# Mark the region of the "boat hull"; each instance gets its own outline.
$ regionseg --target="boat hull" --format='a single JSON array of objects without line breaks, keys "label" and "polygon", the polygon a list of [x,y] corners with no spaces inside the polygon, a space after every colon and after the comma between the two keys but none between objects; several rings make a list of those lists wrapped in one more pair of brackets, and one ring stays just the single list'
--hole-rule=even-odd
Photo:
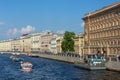
[{"label": "boat hull", "polygon": [[90,70],[105,70],[107,68],[103,65],[91,65],[83,63],[78,63],[80,64],[77,63],[75,64],[74,65],[74,66],[80,68]]},{"label": "boat hull", "polygon": [[22,71],[28,72],[33,70],[30,68],[22,68]]}]

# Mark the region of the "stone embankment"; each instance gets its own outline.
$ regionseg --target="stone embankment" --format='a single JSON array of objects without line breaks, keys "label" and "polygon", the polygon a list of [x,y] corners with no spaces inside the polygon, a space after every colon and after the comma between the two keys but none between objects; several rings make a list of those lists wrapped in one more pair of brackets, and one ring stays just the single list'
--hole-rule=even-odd
[{"label": "stone embankment", "polygon": [[[106,63],[106,67],[108,70],[119,71],[120,73],[120,59],[117,58],[119,57],[109,57],[109,61]],[[119,54],[119,56],[120,56],[120,55]]]},{"label": "stone embankment", "polygon": [[80,60],[80,56],[72,55],[64,55],[60,54],[62,55],[58,54],[60,55],[54,54],[49,54],[39,53],[35,54],[35,53],[30,55],[33,57],[38,57],[45,58],[49,59],[56,60],[64,62],[73,63]]},{"label": "stone embankment", "polygon": [[[73,63],[79,61],[81,59],[80,56],[71,55],[67,55],[59,54],[60,55],[54,54],[45,54],[41,53],[43,54],[39,53],[41,54],[32,54],[33,57],[36,57],[34,56],[38,57],[50,59],[61,61],[66,62]],[[106,64],[106,68],[110,70],[119,71],[120,73],[120,62],[119,61],[115,62],[117,61],[110,61],[109,63],[109,60]]]},{"label": "stone embankment", "polygon": [[[79,55],[69,54],[59,54],[45,53],[29,53],[31,54],[24,53],[20,53],[22,55],[28,55],[32,57],[38,57],[50,59],[64,62],[73,63],[79,61],[81,59]],[[13,54],[13,52],[3,52],[4,53]],[[14,52],[14,53],[18,54],[19,52]]]}]

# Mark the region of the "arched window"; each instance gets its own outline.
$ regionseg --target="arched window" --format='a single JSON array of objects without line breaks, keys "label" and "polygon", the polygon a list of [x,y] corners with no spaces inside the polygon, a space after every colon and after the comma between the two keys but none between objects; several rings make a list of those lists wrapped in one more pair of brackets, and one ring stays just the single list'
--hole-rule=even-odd
[{"label": "arched window", "polygon": [[101,28],[103,29],[105,26],[105,24],[103,22]]},{"label": "arched window", "polygon": [[119,21],[117,19],[116,21],[116,25],[118,25]]},{"label": "arched window", "polygon": [[112,26],[116,25],[115,24],[114,20],[112,23]]},{"label": "arched window", "polygon": [[118,30],[115,30],[115,36],[118,36]]}]

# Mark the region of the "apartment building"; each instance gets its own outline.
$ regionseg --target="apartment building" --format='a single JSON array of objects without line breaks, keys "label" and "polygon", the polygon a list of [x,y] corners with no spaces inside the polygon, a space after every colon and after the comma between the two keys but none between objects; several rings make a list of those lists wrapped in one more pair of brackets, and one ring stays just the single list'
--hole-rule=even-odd
[{"label": "apartment building", "polygon": [[32,36],[31,37],[31,41],[32,47],[31,48],[33,52],[39,52],[40,50],[41,44],[40,40],[41,42],[40,38],[41,40],[41,33],[35,33],[31,34]]},{"label": "apartment building", "polygon": [[103,8],[90,13],[86,14],[83,19],[85,24],[84,27],[85,37],[84,41],[85,40],[84,52],[87,53],[99,53],[97,52],[108,54],[108,55],[111,54],[120,54],[120,2],[117,2],[117,3],[107,6]]},{"label": "apartment building", "polygon": [[51,32],[46,33],[48,34],[42,35],[41,36],[41,50],[39,51],[44,52],[51,52],[50,49],[50,44],[52,39],[57,37],[57,35]]},{"label": "apartment building", "polygon": [[78,55],[83,55],[83,51],[84,41],[84,35],[85,34],[81,33],[77,35],[76,35],[74,39],[74,47],[75,53],[80,54]]}]

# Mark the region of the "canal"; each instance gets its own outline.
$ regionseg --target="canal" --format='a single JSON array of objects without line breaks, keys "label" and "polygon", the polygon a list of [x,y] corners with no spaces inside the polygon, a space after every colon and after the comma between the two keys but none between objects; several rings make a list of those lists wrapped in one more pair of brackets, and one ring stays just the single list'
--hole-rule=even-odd
[{"label": "canal", "polygon": [[24,56],[18,56],[24,59],[24,61],[28,61],[32,63],[33,65],[33,70],[30,72],[24,72],[20,70],[20,66],[19,62],[16,62],[12,61],[9,57],[12,55],[8,54],[0,54],[0,80],[120,80],[120,73],[116,72],[103,70],[95,71],[90,71],[77,68],[72,65],[72,64],[61,62],[45,59],[40,58],[36,58]]}]

